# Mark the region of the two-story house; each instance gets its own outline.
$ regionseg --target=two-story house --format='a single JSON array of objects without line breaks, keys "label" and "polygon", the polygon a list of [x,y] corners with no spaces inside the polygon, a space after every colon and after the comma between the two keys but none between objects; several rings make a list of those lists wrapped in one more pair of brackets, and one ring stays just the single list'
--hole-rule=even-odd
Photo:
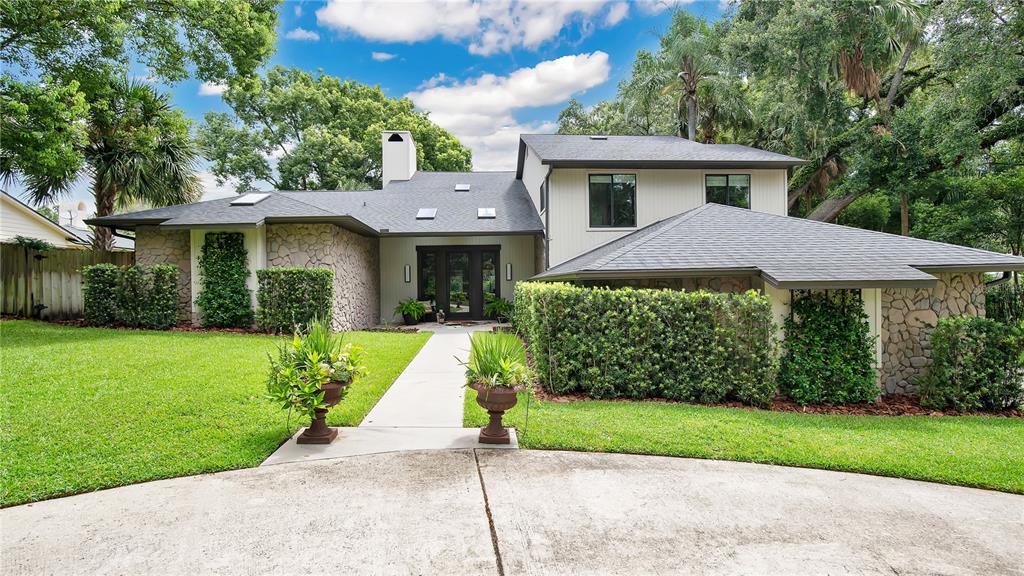
[{"label": "two-story house", "polygon": [[872,333],[878,337],[877,359],[888,391],[902,391],[925,364],[926,346],[921,329],[943,315],[984,314],[984,273],[1024,269],[1024,258],[795,218],[787,216],[787,177],[799,159],[739,145],[709,145],[669,136],[522,135],[515,172],[438,173],[417,171],[417,150],[410,132],[388,131],[382,134],[382,191],[282,191],[259,193],[94,219],[90,223],[135,231],[138,263],[174,263],[181,269],[180,308],[182,319],[197,319],[198,256],[208,231],[238,231],[245,236],[251,274],[249,286],[255,293],[257,268],[327,266],[335,270],[334,326],[338,329],[357,329],[392,320],[395,304],[410,297],[428,302],[452,319],[480,319],[488,298],[511,298],[516,282],[529,279],[570,281],[594,285],[733,291],[753,289],[767,293],[780,320],[786,316],[792,289],[853,289],[861,292]]}]

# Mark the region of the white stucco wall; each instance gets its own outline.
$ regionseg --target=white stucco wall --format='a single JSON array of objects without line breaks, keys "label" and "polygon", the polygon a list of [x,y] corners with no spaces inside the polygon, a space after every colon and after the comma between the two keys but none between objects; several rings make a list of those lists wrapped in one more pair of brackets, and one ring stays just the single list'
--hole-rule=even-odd
[{"label": "white stucco wall", "polygon": [[[559,169],[552,169],[549,179],[549,236],[550,266],[556,265],[635,230],[690,209],[698,207],[705,203],[704,183],[706,174],[749,174],[751,178],[751,210],[781,215],[787,214],[786,171],[782,169],[766,170],[723,169],[719,170],[577,169]],[[608,174],[636,174],[637,228],[593,229],[589,227],[588,188],[589,174]]]},{"label": "white stucco wall", "polygon": [[237,228],[193,229],[189,230],[191,247],[191,307],[193,318],[198,319],[198,309],[196,305],[196,299],[201,290],[201,279],[198,259],[207,233],[222,232],[238,232],[244,234],[244,244],[247,251],[249,274],[246,284],[251,293],[252,304],[254,311],[257,307],[256,293],[258,288],[257,270],[266,268],[266,239],[265,228],[261,227]]},{"label": "white stucco wall", "polygon": [[[511,299],[515,282],[525,280],[536,274],[534,244],[536,237],[529,235],[503,235],[505,236],[385,237],[380,239],[380,285],[381,289],[380,310],[381,322],[394,322],[393,311],[399,301],[417,296],[418,277],[417,272],[417,246],[480,245],[500,245],[499,263],[500,293],[503,298]],[[404,278],[404,265],[411,266],[411,282],[405,283]],[[506,280],[506,266],[512,262],[512,281]]]}]

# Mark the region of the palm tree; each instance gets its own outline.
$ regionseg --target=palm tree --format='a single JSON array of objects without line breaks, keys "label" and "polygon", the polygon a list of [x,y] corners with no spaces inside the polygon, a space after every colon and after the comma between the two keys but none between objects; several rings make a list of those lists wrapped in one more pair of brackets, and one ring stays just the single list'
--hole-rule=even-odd
[{"label": "palm tree", "polygon": [[[188,122],[179,110],[173,108],[167,95],[161,94],[149,85],[119,78],[108,83],[90,99],[86,143],[80,150],[84,158],[84,167],[81,173],[57,178],[25,174],[26,190],[34,203],[52,203],[69,192],[72,185],[79,176],[90,178],[96,206],[96,216],[108,216],[116,210],[141,205],[162,206],[192,202],[202,195],[196,171],[198,151],[191,138]],[[110,250],[112,246],[112,233],[108,228],[98,227],[93,236],[95,249]]]},{"label": "palm tree", "polygon": [[[705,21],[682,10],[675,12],[668,34],[662,40],[661,56],[665,65],[661,73],[665,83],[665,93],[678,92],[677,105],[677,135],[683,137],[685,124],[687,137],[691,140],[696,140],[698,109],[698,87],[707,77],[718,73],[723,67],[711,29]],[[685,100],[686,106],[685,121],[684,123],[683,104]]]}]

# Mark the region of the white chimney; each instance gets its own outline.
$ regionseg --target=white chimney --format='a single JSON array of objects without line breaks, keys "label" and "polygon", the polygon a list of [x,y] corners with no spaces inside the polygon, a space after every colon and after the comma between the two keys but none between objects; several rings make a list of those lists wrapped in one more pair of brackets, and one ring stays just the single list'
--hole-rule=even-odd
[{"label": "white chimney", "polygon": [[382,183],[385,187],[390,181],[403,181],[411,179],[417,170],[416,146],[411,133],[407,131],[383,131],[382,136]]}]

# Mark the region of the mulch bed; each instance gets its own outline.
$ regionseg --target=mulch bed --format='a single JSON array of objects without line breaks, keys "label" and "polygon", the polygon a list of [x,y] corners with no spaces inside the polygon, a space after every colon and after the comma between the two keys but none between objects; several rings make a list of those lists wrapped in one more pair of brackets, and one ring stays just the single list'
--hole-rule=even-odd
[{"label": "mulch bed", "polygon": [[[1014,418],[1024,418],[1024,410],[1015,409],[996,412],[958,412],[950,410],[937,410],[921,406],[919,399],[914,396],[893,394],[881,396],[877,403],[858,404],[833,406],[834,405],[802,406],[789,400],[774,399],[771,408],[763,409],[778,412],[793,412],[815,414],[848,415],[896,416],[996,416]],[[553,395],[544,390],[539,385],[535,387],[535,397],[547,401],[561,403],[589,400],[594,400],[582,394]],[[753,410],[763,410],[734,401],[708,405],[714,407],[726,407]],[[684,402],[662,399],[647,399],[638,401],[645,402],[671,404],[689,404]],[[604,400],[612,402],[635,402],[639,400],[621,398]]]}]

